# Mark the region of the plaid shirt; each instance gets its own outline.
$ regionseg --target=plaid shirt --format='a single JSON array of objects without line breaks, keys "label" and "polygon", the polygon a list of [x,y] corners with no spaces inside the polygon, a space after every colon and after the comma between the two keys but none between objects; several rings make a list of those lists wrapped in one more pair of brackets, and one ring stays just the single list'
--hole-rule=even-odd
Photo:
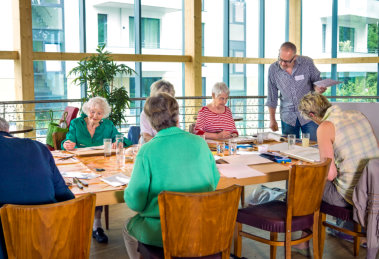
[{"label": "plaid shirt", "polygon": [[379,157],[379,150],[377,141],[371,126],[367,118],[360,111],[342,111],[341,108],[335,105],[329,108],[324,116],[323,120],[329,121],[333,123],[335,130],[335,140],[333,145],[335,164],[337,168],[337,176],[333,182],[336,187],[338,192],[343,196],[346,201],[352,204],[352,197],[353,191],[360,178],[361,175],[364,168],[370,159]]},{"label": "plaid shirt", "polygon": [[266,106],[276,108],[278,101],[278,91],[280,91],[280,110],[281,120],[290,125],[295,126],[296,122],[297,118],[302,126],[310,121],[305,119],[299,114],[298,107],[301,98],[313,89],[313,82],[320,80],[320,72],[315,66],[311,58],[303,56],[298,56],[295,61],[295,64],[291,75],[284,70],[281,69],[278,61],[274,63],[269,67],[268,76],[268,94]]}]

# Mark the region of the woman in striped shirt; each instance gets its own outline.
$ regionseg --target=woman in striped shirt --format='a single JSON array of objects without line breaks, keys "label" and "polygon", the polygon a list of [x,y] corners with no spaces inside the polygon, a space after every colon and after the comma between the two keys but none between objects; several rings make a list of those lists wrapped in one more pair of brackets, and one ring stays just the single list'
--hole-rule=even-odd
[{"label": "woman in striped shirt", "polygon": [[211,139],[226,139],[239,136],[236,128],[235,123],[233,119],[231,111],[226,105],[229,95],[229,90],[225,83],[219,82],[214,85],[212,91],[212,97],[213,101],[209,104],[205,106],[199,111],[195,128],[195,134],[200,135],[205,135],[206,138]]}]

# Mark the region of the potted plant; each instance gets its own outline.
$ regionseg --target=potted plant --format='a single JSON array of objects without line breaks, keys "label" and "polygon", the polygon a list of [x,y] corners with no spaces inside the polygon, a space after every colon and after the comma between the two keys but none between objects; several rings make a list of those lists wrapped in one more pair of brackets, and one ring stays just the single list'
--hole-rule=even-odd
[{"label": "potted plant", "polygon": [[125,64],[116,64],[113,60],[109,52],[104,50],[105,45],[99,45],[96,50],[97,54],[82,59],[78,62],[78,66],[71,70],[68,75],[78,76],[73,81],[77,85],[87,84],[87,97],[83,98],[83,102],[93,97],[98,96],[106,98],[111,108],[111,112],[109,118],[115,125],[120,126],[122,121],[125,121],[124,111],[130,107],[130,98],[126,89],[122,86],[114,86],[114,80],[117,75],[122,75],[131,76],[136,72]]}]

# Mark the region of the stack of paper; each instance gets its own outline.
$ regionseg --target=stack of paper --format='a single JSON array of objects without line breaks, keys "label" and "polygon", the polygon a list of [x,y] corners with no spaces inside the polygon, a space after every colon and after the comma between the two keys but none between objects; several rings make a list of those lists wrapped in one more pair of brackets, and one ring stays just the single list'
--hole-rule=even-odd
[{"label": "stack of paper", "polygon": [[236,179],[258,176],[262,176],[265,174],[261,172],[260,172],[245,165],[225,164],[217,164],[217,167],[220,173],[221,174],[226,177],[233,178],[238,178]]},{"label": "stack of paper", "polygon": [[295,146],[296,148],[289,150],[282,150],[281,153],[282,153],[290,157],[291,157],[308,162],[312,162],[312,163],[321,161],[320,160],[320,156],[319,151],[317,148],[311,147],[305,147]]},{"label": "stack of paper", "polygon": [[112,186],[116,187],[128,184],[131,178],[121,173],[115,175],[103,178],[101,178],[101,180],[107,183]]}]

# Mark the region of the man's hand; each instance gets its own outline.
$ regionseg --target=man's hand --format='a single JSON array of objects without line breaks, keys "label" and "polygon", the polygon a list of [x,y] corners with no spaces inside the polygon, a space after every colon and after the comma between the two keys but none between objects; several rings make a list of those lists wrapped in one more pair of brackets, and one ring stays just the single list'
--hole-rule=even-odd
[{"label": "man's hand", "polygon": [[271,130],[275,132],[276,131],[278,131],[278,125],[276,120],[275,119],[271,119],[273,120],[270,120],[270,126],[269,126]]},{"label": "man's hand", "polygon": [[326,87],[318,86],[314,86],[314,90],[318,93],[321,94],[325,92],[327,88]]}]

